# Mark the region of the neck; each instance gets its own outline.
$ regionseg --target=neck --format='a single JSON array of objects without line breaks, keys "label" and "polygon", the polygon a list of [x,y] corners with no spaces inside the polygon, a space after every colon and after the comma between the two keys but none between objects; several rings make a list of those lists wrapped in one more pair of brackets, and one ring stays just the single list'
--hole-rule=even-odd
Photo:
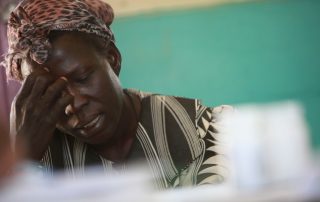
[{"label": "neck", "polygon": [[116,162],[123,162],[126,158],[129,153],[133,143],[138,125],[139,120],[138,119],[140,112],[141,105],[140,100],[136,95],[129,95],[129,92],[123,93],[124,105],[121,113],[121,117],[116,131],[114,136],[115,138],[111,141],[106,144],[100,145],[97,147],[95,147],[96,152],[107,159]]}]

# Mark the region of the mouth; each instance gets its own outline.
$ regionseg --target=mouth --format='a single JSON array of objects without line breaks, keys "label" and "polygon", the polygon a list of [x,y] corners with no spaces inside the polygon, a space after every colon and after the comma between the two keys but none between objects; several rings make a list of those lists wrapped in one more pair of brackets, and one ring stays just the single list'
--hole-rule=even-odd
[{"label": "mouth", "polygon": [[92,136],[98,132],[102,126],[103,119],[103,115],[100,114],[93,119],[84,125],[81,126],[76,128],[76,130],[80,133],[82,137],[87,138]]},{"label": "mouth", "polygon": [[86,129],[90,128],[96,125],[99,121],[101,117],[99,114],[98,116],[80,128]]}]

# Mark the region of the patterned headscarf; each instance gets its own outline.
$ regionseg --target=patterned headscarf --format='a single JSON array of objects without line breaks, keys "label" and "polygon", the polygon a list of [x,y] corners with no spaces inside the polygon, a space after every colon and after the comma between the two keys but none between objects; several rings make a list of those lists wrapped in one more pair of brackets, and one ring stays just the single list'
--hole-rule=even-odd
[{"label": "patterned headscarf", "polygon": [[100,37],[104,40],[106,47],[110,42],[114,44],[114,37],[110,27],[114,17],[113,9],[107,4],[99,0],[24,0],[14,9],[10,16],[8,23],[8,36],[9,48],[5,63],[9,76],[22,81],[22,78],[20,68],[21,59],[28,56],[37,63],[42,64],[46,61],[51,47],[48,37],[51,30],[72,31],[78,31],[96,35]]}]

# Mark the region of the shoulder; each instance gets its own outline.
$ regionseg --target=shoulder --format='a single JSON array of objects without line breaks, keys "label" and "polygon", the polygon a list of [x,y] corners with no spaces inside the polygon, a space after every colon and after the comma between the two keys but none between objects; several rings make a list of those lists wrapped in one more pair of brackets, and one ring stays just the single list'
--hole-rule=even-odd
[{"label": "shoulder", "polygon": [[[166,141],[168,142],[169,148],[175,148],[174,150],[178,149],[185,152],[178,153],[185,155],[190,154],[189,157],[184,159],[192,160],[198,157],[203,151],[203,145],[201,145],[202,140],[211,130],[216,131],[219,127],[220,114],[221,115],[234,109],[228,105],[223,105],[215,107],[210,107],[203,105],[199,99],[190,98],[175,96],[150,93],[144,93],[140,91],[139,93],[142,101],[142,112],[140,118],[140,122],[149,132],[150,130],[151,139],[165,136]],[[180,164],[187,164],[188,160]],[[175,159],[183,159],[181,156]]]},{"label": "shoulder", "polygon": [[165,95],[157,93],[145,92],[139,90],[133,89],[127,89],[131,92],[139,96],[142,102],[142,106],[144,110],[150,112],[146,108],[161,106],[164,108],[168,108],[169,112],[173,112],[177,110],[182,112],[176,115],[184,115],[182,114],[188,115],[190,119],[194,122],[195,126],[197,126],[198,121],[203,118],[205,118],[209,121],[217,121],[223,119],[224,114],[234,113],[234,108],[230,105],[226,105],[210,106],[204,105],[200,99],[184,97],[180,96],[169,95]]}]

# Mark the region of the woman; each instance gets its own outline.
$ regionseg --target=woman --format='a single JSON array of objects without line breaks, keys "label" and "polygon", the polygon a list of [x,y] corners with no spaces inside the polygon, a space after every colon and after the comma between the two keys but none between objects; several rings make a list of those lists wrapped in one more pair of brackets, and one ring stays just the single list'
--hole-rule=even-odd
[{"label": "woman", "polygon": [[123,170],[132,162],[140,160],[147,162],[154,176],[157,186],[161,188],[222,182],[226,173],[222,154],[217,150],[221,134],[217,132],[219,114],[225,107],[209,108],[202,105],[198,100],[168,96],[148,94],[132,90],[122,89],[118,78],[121,65],[121,56],[115,44],[114,36],[110,29],[114,16],[112,8],[107,4],[97,0],[55,1],[25,0],[12,12],[8,25],[9,52],[6,58],[6,67],[10,76],[22,82],[22,87],[16,97],[11,114],[12,133],[16,136],[16,142],[24,141],[27,146],[28,158],[42,163],[48,172],[62,168],[73,174],[74,169],[85,170],[87,165],[101,164],[107,171],[111,169]]}]

